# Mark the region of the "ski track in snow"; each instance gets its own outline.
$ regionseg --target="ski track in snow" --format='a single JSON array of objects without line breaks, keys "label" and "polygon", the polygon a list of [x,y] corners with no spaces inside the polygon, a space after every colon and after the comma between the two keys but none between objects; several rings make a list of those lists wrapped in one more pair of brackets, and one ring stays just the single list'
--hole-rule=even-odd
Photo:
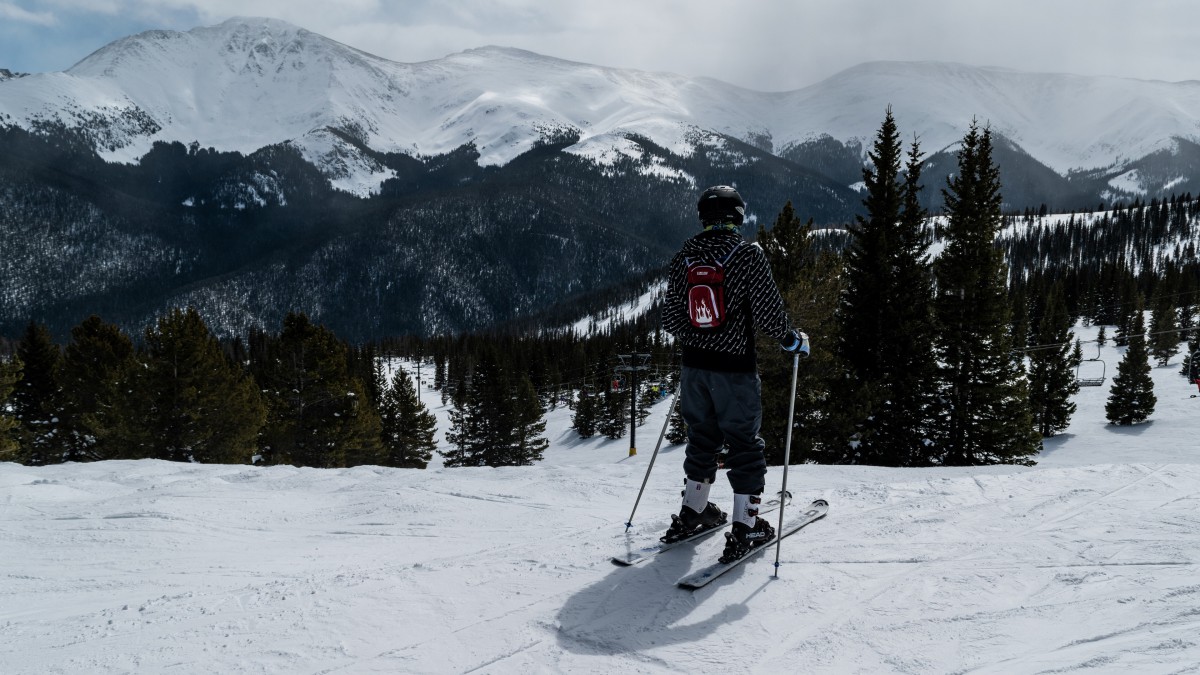
[{"label": "ski track in snow", "polygon": [[[622,569],[607,560],[626,545],[625,523],[653,449],[629,459],[627,441],[571,440],[567,411],[551,412],[546,461],[525,468],[400,470],[372,467],[332,470],[122,461],[42,467],[0,466],[0,673],[660,673],[929,673],[1200,672],[1200,462],[1192,461],[1198,400],[1191,398],[1174,365],[1154,369],[1159,406],[1152,423],[1118,431],[1101,421],[1108,387],[1081,392],[1072,428],[1049,444],[1039,466],[920,469],[799,465],[792,475],[793,509],[819,496],[831,502],[830,515],[784,541],[777,578],[771,550],[695,593],[674,588],[676,579],[711,560],[723,544],[719,535]],[[662,530],[678,504],[682,447],[661,451],[628,537],[644,538]],[[662,402],[638,437],[655,439],[669,402]],[[717,482],[714,501],[731,501],[728,484]],[[443,420],[446,411],[428,390],[422,394]]]}]

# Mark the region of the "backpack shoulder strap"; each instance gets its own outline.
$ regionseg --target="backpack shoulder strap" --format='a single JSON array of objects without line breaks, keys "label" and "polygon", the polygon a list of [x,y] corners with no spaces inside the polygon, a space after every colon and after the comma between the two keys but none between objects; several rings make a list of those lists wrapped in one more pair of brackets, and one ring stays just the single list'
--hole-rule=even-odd
[{"label": "backpack shoulder strap", "polygon": [[721,264],[724,265],[731,259],[742,246],[748,243],[744,240],[740,240],[724,257],[720,259]]},{"label": "backpack shoulder strap", "polygon": [[718,263],[723,266],[729,262],[739,249],[748,244],[745,240],[741,240],[726,254],[722,256],[707,255],[703,254],[693,257],[683,256],[684,268],[690,266],[693,261],[713,261]]}]

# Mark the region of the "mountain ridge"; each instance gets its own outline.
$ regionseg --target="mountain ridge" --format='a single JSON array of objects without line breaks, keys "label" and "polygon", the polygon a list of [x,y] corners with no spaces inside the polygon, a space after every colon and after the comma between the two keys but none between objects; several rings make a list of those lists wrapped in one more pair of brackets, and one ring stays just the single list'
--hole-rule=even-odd
[{"label": "mountain ridge", "polygon": [[[142,113],[158,127],[114,132],[111,146],[98,149],[111,161],[133,162],[146,153],[153,141],[200,142],[202,146],[246,153],[281,142],[293,142],[318,165],[333,154],[349,151],[320,137],[326,126],[351,129],[372,149],[430,157],[475,142],[483,165],[504,165],[558,129],[579,133],[581,143],[638,133],[681,155],[695,150],[690,138],[700,131],[727,135],[779,154],[827,135],[846,146],[867,147],[884,109],[891,105],[902,130],[935,152],[952,148],[971,119],[978,119],[1060,175],[1122,168],[1170,146],[1175,137],[1200,143],[1200,81],[1179,82],[1043,73],[933,61],[868,61],[798,90],[757,92],[711,78],[610,67],[566,60],[512,47],[488,45],[417,63],[391,61],[277,19],[238,18],[188,31],[147,31],[112,42],[62,72],[6,80],[0,92],[0,111],[22,127],[41,119],[58,119],[68,125],[107,119],[117,130],[116,115]],[[376,171],[365,169],[376,184],[385,178]]]}]

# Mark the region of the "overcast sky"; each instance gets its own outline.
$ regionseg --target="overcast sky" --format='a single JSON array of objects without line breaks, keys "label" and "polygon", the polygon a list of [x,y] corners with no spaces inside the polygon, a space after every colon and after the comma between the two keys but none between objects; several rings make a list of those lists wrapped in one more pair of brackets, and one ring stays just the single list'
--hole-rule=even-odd
[{"label": "overcast sky", "polygon": [[861,62],[877,60],[934,60],[1035,71],[1117,76],[1174,81],[1200,79],[1200,23],[1195,0],[787,0],[277,0],[0,0],[0,67],[22,72],[61,71],[112,40],[147,29],[186,30],[241,15],[280,18],[373,54],[401,62],[424,61],[482,45],[514,46],[547,55],[600,65],[712,77],[752,89],[774,91],[801,88]]}]

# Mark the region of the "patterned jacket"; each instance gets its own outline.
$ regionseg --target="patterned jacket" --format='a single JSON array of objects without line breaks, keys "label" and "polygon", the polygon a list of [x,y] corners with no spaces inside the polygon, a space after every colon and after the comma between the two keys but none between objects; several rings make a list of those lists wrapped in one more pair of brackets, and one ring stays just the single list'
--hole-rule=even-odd
[{"label": "patterned jacket", "polygon": [[[715,228],[701,233],[686,241],[670,263],[663,321],[664,329],[675,337],[682,350],[683,366],[726,372],[755,372],[757,368],[754,334],[756,329],[778,341],[786,337],[790,323],[781,297],[762,249],[756,244],[745,243],[740,234],[732,230]],[[687,314],[686,277],[687,259],[696,257],[723,258],[736,248],[725,267],[725,299],[727,322],[718,332],[704,333],[693,328]]]}]

